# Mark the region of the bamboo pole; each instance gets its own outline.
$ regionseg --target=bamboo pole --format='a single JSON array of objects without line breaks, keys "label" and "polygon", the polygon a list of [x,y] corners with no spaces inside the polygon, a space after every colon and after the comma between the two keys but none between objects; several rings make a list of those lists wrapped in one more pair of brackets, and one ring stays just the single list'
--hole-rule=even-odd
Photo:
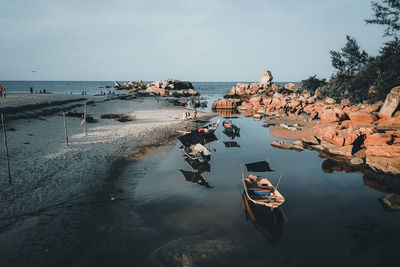
[{"label": "bamboo pole", "polygon": [[67,145],[68,147],[69,145],[68,134],[67,127],[66,116],[65,112],[63,112],[64,124],[65,134]]},{"label": "bamboo pole", "polygon": [[11,177],[11,173],[9,160],[8,149],[6,133],[4,118],[4,114],[2,113],[1,112],[2,127],[3,125],[4,140],[5,146],[6,158],[8,170],[9,184],[12,185]]},{"label": "bamboo pole", "polygon": [[87,104],[85,100],[84,105],[84,136],[87,136]]}]

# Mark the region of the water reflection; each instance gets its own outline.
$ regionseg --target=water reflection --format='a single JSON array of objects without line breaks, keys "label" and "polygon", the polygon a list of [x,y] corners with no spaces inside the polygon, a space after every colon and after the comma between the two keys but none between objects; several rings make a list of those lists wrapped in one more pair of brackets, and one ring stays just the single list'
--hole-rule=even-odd
[{"label": "water reflection", "polygon": [[188,171],[181,169],[179,169],[180,171],[184,176],[186,180],[186,181],[194,183],[199,183],[197,184],[202,185],[208,188],[212,188],[212,186],[210,186],[207,180],[203,178],[199,172]]},{"label": "water reflection", "polygon": [[279,209],[275,209],[272,211],[268,209],[258,207],[250,202],[248,200],[245,193],[243,193],[242,196],[244,203],[245,210],[244,211],[246,215],[246,219],[251,221],[254,227],[266,238],[267,238],[272,245],[276,245],[279,243],[281,235],[283,230],[284,222],[284,217],[282,211]]}]

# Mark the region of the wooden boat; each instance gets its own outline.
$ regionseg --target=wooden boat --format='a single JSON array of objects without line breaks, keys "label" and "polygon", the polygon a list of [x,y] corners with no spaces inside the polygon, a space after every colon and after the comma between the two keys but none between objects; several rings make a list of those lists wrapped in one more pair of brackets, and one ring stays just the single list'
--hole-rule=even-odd
[{"label": "wooden boat", "polygon": [[240,136],[240,128],[239,128],[232,123],[232,121],[228,120],[224,120],[222,124],[224,128],[224,132],[227,136],[232,137],[233,135],[233,139],[236,136]]},{"label": "wooden boat", "polygon": [[[267,178],[263,178],[250,173],[246,179],[242,169],[242,181],[244,188],[246,196],[249,201],[257,205],[264,206],[268,207],[272,209],[276,208],[280,206],[284,203],[285,199],[282,195],[277,189]],[[253,167],[256,167],[255,171],[272,171],[269,167],[268,162],[258,162],[246,165],[247,169],[251,171]],[[251,166],[251,168],[248,167]]]},{"label": "wooden boat", "polygon": [[189,157],[190,159],[199,161],[200,163],[204,162],[209,161],[211,157],[211,153],[210,152],[207,148],[200,144],[195,144],[184,148],[185,155]]},{"label": "wooden boat", "polygon": [[266,211],[258,206],[249,201],[245,193],[243,193],[242,196],[244,203],[246,218],[250,220],[254,227],[265,237],[269,240],[272,245],[276,245],[279,243],[281,235],[283,231],[283,227],[285,223],[284,218],[283,212],[279,209],[273,210],[272,212]]},{"label": "wooden boat", "polygon": [[196,131],[200,134],[214,133],[215,131],[218,127],[220,120],[219,120],[215,123],[209,124],[197,129]]}]

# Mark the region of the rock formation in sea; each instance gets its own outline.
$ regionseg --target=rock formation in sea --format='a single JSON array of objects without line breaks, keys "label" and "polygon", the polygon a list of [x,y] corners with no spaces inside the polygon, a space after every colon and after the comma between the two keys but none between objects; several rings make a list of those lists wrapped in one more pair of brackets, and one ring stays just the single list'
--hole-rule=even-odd
[{"label": "rock formation in sea", "polygon": [[175,79],[168,78],[168,79],[157,81],[151,83],[139,80],[140,81],[131,81],[127,83],[120,84],[117,82],[115,82],[114,87],[119,90],[127,90],[126,94],[139,94],[147,96],[162,96],[166,97],[170,96],[179,97],[195,96],[199,94],[193,87],[192,83],[187,81],[182,81]]}]

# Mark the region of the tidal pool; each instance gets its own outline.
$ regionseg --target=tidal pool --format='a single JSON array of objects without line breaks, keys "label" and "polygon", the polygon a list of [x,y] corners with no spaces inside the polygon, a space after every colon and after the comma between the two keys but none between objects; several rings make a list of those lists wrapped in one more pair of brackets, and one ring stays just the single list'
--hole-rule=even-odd
[{"label": "tidal pool", "polygon": [[[209,165],[202,166],[197,170],[187,162],[178,148],[181,144],[172,145],[148,156],[143,161],[129,164],[120,177],[120,185],[125,191],[125,201],[130,202],[129,207],[139,216],[144,227],[151,230],[148,238],[142,237],[140,245],[135,241],[130,250],[136,252],[121,260],[149,265],[159,262],[167,264],[194,260],[195,264],[238,266],[376,266],[398,264],[400,257],[398,253],[400,236],[399,213],[386,211],[378,200],[386,194],[364,184],[362,173],[324,172],[322,168],[324,160],[315,151],[296,152],[274,148],[269,144],[277,139],[269,136],[269,129],[261,127],[263,122],[239,116],[232,122],[240,128],[240,137],[231,138],[225,135],[221,124],[215,133],[219,140],[206,145],[212,153]],[[252,206],[252,216],[246,212],[246,205],[242,196],[243,190],[240,164],[268,159],[274,172],[267,173],[275,185],[281,170],[284,174],[278,189],[286,199],[281,211],[272,212]],[[183,176],[189,172],[197,173],[192,178]],[[200,247],[205,259],[196,254]],[[177,254],[186,254],[183,258],[177,259]]]}]

